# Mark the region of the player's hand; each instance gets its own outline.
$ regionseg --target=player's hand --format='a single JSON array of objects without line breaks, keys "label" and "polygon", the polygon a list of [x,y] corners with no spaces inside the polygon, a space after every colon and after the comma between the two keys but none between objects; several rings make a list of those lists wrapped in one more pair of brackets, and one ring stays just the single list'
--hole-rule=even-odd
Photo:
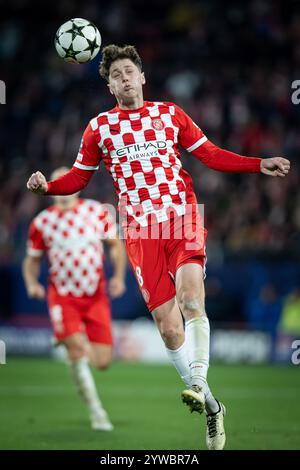
[{"label": "player's hand", "polygon": [[31,191],[38,194],[44,194],[47,192],[48,188],[47,182],[45,177],[41,172],[37,171],[37,172],[32,174],[29,179],[27,183],[27,188]]},{"label": "player's hand", "polygon": [[263,159],[261,162],[261,172],[267,175],[274,176],[284,177],[289,173],[290,167],[290,161],[284,158],[280,157],[273,157],[275,158],[271,158]]},{"label": "player's hand", "polygon": [[27,288],[28,297],[33,298],[31,299],[43,300],[45,297],[45,289],[43,285],[38,283],[30,285]]},{"label": "player's hand", "polygon": [[123,280],[117,277],[113,277],[109,280],[108,285],[108,290],[110,295],[113,299],[116,298],[117,298],[123,295],[126,289],[125,284]]}]

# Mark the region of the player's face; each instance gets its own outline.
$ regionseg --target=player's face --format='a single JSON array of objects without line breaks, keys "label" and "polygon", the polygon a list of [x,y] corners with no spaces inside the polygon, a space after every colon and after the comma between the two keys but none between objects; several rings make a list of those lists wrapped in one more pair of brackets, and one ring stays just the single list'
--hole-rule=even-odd
[{"label": "player's face", "polygon": [[79,193],[75,193],[75,194],[64,196],[53,196],[54,204],[58,206],[60,210],[67,210],[72,208],[77,202],[79,195]]},{"label": "player's face", "polygon": [[145,83],[145,79],[144,74],[130,59],[120,59],[113,62],[110,68],[109,77],[109,83],[108,85],[111,93],[116,97],[117,101],[125,104],[133,101],[138,98],[142,98],[143,93],[142,91],[142,87]]}]

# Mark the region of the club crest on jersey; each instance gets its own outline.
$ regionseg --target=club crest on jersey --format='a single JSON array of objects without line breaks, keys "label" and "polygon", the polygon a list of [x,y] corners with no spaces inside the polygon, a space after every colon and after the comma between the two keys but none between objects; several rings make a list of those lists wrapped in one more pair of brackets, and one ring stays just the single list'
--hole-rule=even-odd
[{"label": "club crest on jersey", "polygon": [[164,124],[162,120],[158,118],[156,119],[152,119],[152,127],[156,130],[163,130],[164,128]]}]

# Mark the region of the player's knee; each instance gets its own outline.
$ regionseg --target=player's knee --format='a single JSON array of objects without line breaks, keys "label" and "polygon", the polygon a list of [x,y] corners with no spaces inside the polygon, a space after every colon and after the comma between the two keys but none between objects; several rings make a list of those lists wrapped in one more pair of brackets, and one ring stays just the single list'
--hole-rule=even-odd
[{"label": "player's knee", "polygon": [[182,335],[182,330],[179,326],[175,325],[163,325],[162,323],[160,330],[161,335],[164,341],[167,345],[171,346],[178,343]]},{"label": "player's knee", "polygon": [[81,351],[71,349],[68,353],[69,358],[71,362],[77,361],[82,358],[86,356],[86,354]]}]

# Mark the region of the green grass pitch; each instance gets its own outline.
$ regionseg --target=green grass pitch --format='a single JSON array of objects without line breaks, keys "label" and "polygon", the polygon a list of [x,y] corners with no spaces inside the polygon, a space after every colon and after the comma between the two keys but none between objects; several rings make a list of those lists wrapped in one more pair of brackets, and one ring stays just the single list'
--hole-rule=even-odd
[{"label": "green grass pitch", "polygon": [[[102,400],[115,426],[115,430],[110,433],[90,431],[87,412],[74,390],[66,365],[50,359],[26,359],[8,358],[7,364],[0,366],[0,449],[81,449],[111,450],[115,449],[174,450],[205,450],[205,417],[190,413],[180,400],[180,393],[183,388],[175,370],[171,366],[149,365],[116,362],[107,372],[93,371]],[[299,366],[281,367],[238,365],[212,365],[209,374],[211,388],[227,407],[226,429],[227,437],[226,449],[300,449],[300,410],[299,401],[300,379]]]}]

